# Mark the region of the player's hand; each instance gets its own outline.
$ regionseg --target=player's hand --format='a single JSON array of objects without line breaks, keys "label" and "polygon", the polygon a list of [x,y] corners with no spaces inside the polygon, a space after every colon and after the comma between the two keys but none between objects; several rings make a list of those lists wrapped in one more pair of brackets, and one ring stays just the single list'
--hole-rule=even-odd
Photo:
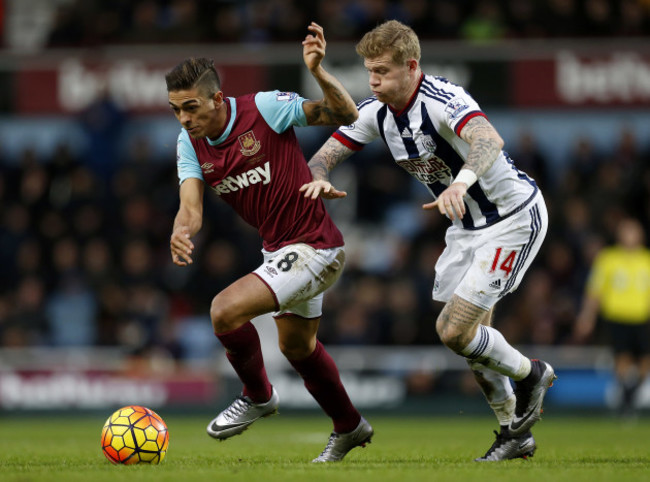
[{"label": "player's hand", "polygon": [[305,193],[304,198],[310,198],[313,200],[317,199],[319,196],[325,199],[333,199],[342,198],[347,196],[347,192],[337,190],[330,182],[323,180],[315,180],[300,187],[299,191]]},{"label": "player's hand", "polygon": [[442,192],[436,201],[422,205],[425,210],[433,209],[437,207],[442,215],[446,215],[453,221],[456,219],[462,219],[465,213],[465,204],[463,199],[467,191],[467,185],[462,182],[453,183]]},{"label": "player's hand", "polygon": [[193,263],[191,255],[195,246],[190,239],[190,233],[189,228],[185,226],[182,226],[175,229],[171,236],[170,245],[172,260],[177,266],[186,266]]},{"label": "player's hand", "polygon": [[310,22],[312,23],[306,28],[313,33],[306,36],[302,43],[303,47],[303,58],[306,65],[309,70],[312,71],[319,67],[323,58],[325,57],[326,44],[322,27],[314,22]]}]

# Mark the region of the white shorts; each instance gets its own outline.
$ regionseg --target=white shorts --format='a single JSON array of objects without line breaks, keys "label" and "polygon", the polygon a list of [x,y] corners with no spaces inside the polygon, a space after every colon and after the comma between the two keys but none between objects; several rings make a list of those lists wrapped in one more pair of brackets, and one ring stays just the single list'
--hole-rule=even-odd
[{"label": "white shorts", "polygon": [[548,223],[548,216],[543,196],[539,192],[525,208],[521,211],[487,228],[476,230],[467,230],[453,226],[448,229],[445,237],[446,247],[435,265],[436,274],[433,290],[433,300],[448,302],[454,294],[486,310],[490,310],[500,298],[516,289],[540,248],[546,234]]},{"label": "white shorts", "polygon": [[315,249],[306,244],[299,243],[286,246],[274,252],[262,251],[264,258],[264,263],[253,272],[268,286],[275,298],[278,311],[272,315],[276,317],[288,313],[309,319],[317,318],[322,315],[323,292],[333,284],[342,273],[345,261],[345,253],[343,247],[339,247],[327,249]]}]

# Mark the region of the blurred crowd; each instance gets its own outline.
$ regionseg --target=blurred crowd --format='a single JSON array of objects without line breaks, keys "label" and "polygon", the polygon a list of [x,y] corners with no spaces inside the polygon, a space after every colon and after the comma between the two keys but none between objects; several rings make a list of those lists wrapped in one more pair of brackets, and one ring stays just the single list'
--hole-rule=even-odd
[{"label": "blurred crowd", "polygon": [[[208,315],[211,298],[234,280],[259,266],[261,243],[255,230],[241,221],[219,197],[206,193],[204,225],[196,240],[195,264],[185,269],[173,265],[168,251],[169,236],[178,204],[178,184],[174,159],[158,159],[144,139],[134,141],[125,155],[118,155],[115,145],[128,120],[108,102],[100,102],[78,119],[88,138],[88,152],[79,152],[64,143],[44,157],[26,145],[18,162],[0,162],[0,347],[49,346],[123,346],[137,355],[155,351],[180,360],[204,356],[218,345],[212,334]],[[423,39],[490,40],[516,38],[639,36],[649,33],[650,0],[334,0],[307,2],[292,0],[229,1],[207,0],[74,0],[61,3],[48,36],[48,47],[95,46],[107,43],[253,42],[295,41],[305,36],[305,26],[313,19],[325,26],[328,40],[355,40],[384,18],[398,18],[412,25]],[[419,208],[429,195],[380,148],[370,146],[334,172],[335,186],[349,191],[349,198],[327,204],[345,237],[348,260],[344,275],[326,295],[320,337],[324,343],[390,345],[439,344],[434,325],[440,307],[431,301],[435,262],[443,248],[447,219]],[[512,343],[571,344],[573,324],[581,303],[586,277],[596,252],[613,241],[616,222],[627,214],[638,218],[650,234],[650,157],[632,131],[622,127],[617,144],[598,150],[589,137],[579,138],[564,157],[569,161],[560,176],[538,148],[532,132],[505,143],[515,163],[538,181],[549,207],[550,225],[545,244],[518,291],[499,303],[494,324]],[[315,130],[302,144],[308,159],[331,132]]]},{"label": "blurred crowd", "polygon": [[[138,138],[119,162],[90,163],[93,153],[75,153],[63,143],[45,159],[26,146],[18,163],[0,163],[0,346],[122,346],[139,355],[153,350],[178,359],[201,357],[216,347],[207,313],[213,295],[259,265],[261,243],[255,230],[245,224],[216,196],[207,191],[204,227],[196,239],[196,260],[190,268],[173,266],[167,245],[178,203],[178,184],[174,159],[156,159],[146,141]],[[419,209],[428,194],[379,149],[367,148],[342,166],[334,183],[349,191],[350,197],[328,204],[346,239],[348,261],[344,275],[326,295],[320,338],[326,343],[394,345],[439,343],[433,324],[440,307],[430,301],[435,262],[442,249],[447,221],[437,214]],[[599,249],[612,241],[616,222],[625,215],[637,217],[650,230],[650,157],[630,130],[622,129],[618,143],[606,151],[596,149],[589,138],[577,139],[564,174],[550,177],[549,162],[537,148],[535,138],[528,133],[513,141],[510,153],[516,164],[535,178],[545,193],[551,220],[546,243],[519,290],[499,303],[495,324],[513,343],[568,344],[592,259]],[[325,130],[303,146],[308,158],[330,133]]]},{"label": "blurred crowd", "polygon": [[609,37],[616,36],[638,37],[650,34],[650,0],[318,0],[307,2],[295,0],[72,0],[61,3],[53,16],[46,43],[48,47],[85,47],[109,44],[215,42],[272,42],[301,40],[306,34],[305,26],[313,20],[324,26],[328,40],[357,40],[367,31],[388,17],[398,19],[412,26],[422,39],[460,39],[476,41],[490,41],[513,38]]}]

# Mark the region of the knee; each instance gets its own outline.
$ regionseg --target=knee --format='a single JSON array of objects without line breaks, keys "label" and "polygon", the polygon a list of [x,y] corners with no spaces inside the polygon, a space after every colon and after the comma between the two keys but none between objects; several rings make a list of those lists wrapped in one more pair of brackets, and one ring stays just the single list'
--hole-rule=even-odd
[{"label": "knee", "polygon": [[307,340],[300,337],[285,337],[279,339],[279,348],[283,355],[289,360],[302,360],[308,357],[315,350],[315,340]]},{"label": "knee", "polygon": [[468,336],[468,334],[455,325],[446,322],[439,317],[436,323],[436,330],[443,344],[456,353],[461,354],[462,350],[468,345],[471,340]]},{"label": "knee", "polygon": [[213,298],[210,309],[210,316],[214,332],[217,334],[227,332],[236,329],[243,324],[237,315],[235,308],[223,297],[218,295]]}]

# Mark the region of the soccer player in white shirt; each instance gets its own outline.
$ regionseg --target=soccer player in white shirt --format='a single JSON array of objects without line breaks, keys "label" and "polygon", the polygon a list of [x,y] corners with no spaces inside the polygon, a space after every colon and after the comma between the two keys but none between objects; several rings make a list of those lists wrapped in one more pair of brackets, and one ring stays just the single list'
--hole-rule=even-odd
[{"label": "soccer player in white shirt", "polygon": [[546,362],[527,358],[509,344],[499,331],[490,326],[493,308],[500,298],[516,289],[539,249],[546,234],[548,219],[544,200],[534,180],[518,169],[502,149],[504,142],[475,101],[463,88],[442,78],[423,74],[420,68],[420,43],[412,28],[392,19],[369,31],[357,45],[357,53],[363,58],[373,95],[359,103],[359,119],[353,124],[339,128],[309,162],[314,180],[300,188],[306,197],[334,199],[346,196],[329,183],[329,171],[337,164],[381,136],[396,162],[427,187],[435,199],[422,208],[436,209],[452,221],[446,235],[446,248],[437,263],[432,298],[445,304],[436,323],[437,332],[445,345],[466,359],[500,424],[495,443],[479,461],[493,461],[532,456],[537,446],[530,430],[540,416],[543,399],[555,376],[553,368]]}]

